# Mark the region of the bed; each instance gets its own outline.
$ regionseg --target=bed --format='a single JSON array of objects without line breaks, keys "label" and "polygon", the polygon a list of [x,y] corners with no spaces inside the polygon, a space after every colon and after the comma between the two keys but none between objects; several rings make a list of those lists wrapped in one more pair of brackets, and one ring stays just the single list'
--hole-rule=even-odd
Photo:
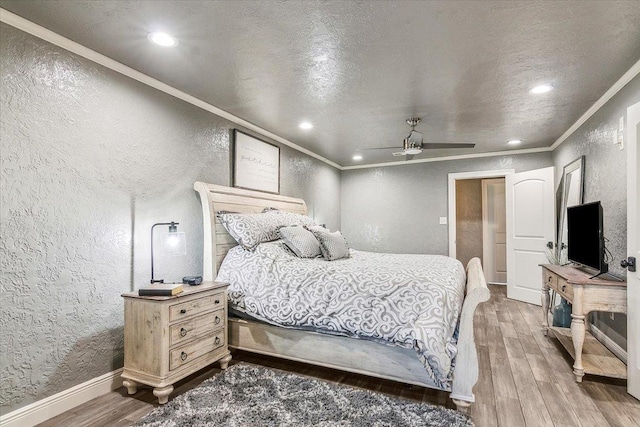
[{"label": "bed", "polygon": [[[489,295],[479,259],[473,258],[461,276],[460,306],[454,314],[460,320],[457,324],[457,343],[454,339],[455,366],[448,382],[428,368],[411,346],[391,345],[386,341],[339,334],[326,333],[315,328],[285,327],[271,323],[259,316],[229,319],[229,346],[238,349],[416,385],[448,391],[459,411],[465,412],[474,400],[472,389],[478,377],[478,362],[473,333],[473,320],[476,307],[482,302],[488,300]],[[196,182],[193,187],[199,194],[202,202],[204,242],[203,277],[206,282],[217,278],[223,260],[229,256],[222,273],[228,278],[232,261],[243,258],[242,251],[217,218],[215,212],[226,211],[245,213],[260,213],[265,208],[274,208],[287,212],[306,214],[306,203],[300,199],[204,183]],[[353,259],[340,264],[336,261],[323,261],[339,269],[345,267],[339,274],[348,274],[348,265],[364,259],[374,264],[379,262],[368,253],[353,251]],[[265,256],[287,258],[277,242],[261,245],[260,249],[246,256]],[[441,257],[433,257],[435,265],[450,266],[455,265]],[[284,272],[283,278],[291,278],[295,286],[295,277],[290,273],[297,269],[293,268]],[[400,329],[398,334],[407,340],[407,336]]]}]

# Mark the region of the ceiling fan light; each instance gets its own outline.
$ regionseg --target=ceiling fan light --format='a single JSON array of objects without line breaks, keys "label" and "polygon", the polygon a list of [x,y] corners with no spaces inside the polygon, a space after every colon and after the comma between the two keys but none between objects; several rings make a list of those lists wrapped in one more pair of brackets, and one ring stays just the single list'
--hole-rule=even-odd
[{"label": "ceiling fan light", "polygon": [[422,149],[418,147],[411,147],[404,150],[404,153],[407,155],[416,155],[421,153],[422,151]]}]

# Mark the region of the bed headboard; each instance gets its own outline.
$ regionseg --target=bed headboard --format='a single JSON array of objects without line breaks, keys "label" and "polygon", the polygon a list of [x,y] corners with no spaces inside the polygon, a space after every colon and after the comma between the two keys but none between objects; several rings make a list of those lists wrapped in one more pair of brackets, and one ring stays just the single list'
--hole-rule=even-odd
[{"label": "bed headboard", "polygon": [[213,281],[217,275],[217,270],[230,249],[238,244],[235,241],[218,220],[215,213],[223,210],[241,213],[260,213],[266,207],[272,207],[285,211],[307,215],[306,203],[301,199],[254,191],[199,182],[194,182],[194,188],[199,194],[202,203],[204,244],[203,251],[203,281]]}]

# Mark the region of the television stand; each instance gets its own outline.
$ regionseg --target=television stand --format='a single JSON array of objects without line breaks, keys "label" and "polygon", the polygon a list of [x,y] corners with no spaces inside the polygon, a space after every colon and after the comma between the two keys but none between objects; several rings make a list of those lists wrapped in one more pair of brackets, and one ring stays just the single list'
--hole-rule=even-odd
[{"label": "television stand", "polygon": [[[573,372],[577,382],[581,382],[585,373],[622,379],[627,379],[627,366],[590,334],[586,327],[585,318],[592,311],[627,313],[627,285],[625,281],[615,281],[598,278],[591,278],[589,274],[575,267],[555,265],[542,265],[542,294],[543,328],[546,335],[550,330],[574,359]],[[572,319],[571,328],[558,328],[549,326],[548,312],[550,303],[549,289],[553,289],[568,301],[572,303]]]}]

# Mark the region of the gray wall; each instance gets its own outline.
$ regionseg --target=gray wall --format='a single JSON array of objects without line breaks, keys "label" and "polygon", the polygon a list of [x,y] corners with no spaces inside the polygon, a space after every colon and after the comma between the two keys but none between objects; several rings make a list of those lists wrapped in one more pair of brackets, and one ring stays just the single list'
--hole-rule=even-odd
[{"label": "gray wall", "polygon": [[448,254],[448,225],[439,225],[439,218],[448,216],[448,173],[505,169],[514,169],[518,172],[551,166],[551,153],[544,153],[515,155],[437,162],[342,171],[342,188],[341,192],[342,206],[342,225],[345,236],[352,247],[362,250],[379,252]]},{"label": "gray wall", "polygon": [[474,257],[479,257],[482,261],[483,257],[483,234],[482,211],[482,179],[456,180],[456,256],[465,266]]},{"label": "gray wall", "polygon": [[[120,295],[149,281],[149,228],[154,222],[178,221],[188,240],[187,255],[168,259],[158,258],[157,276],[170,280],[202,272],[202,223],[200,202],[191,185],[197,180],[229,186],[229,131],[236,125],[6,25],[0,24],[1,89],[0,168],[0,245],[2,310],[0,316],[1,361],[0,366],[0,412],[4,413],[123,366],[123,303]],[[340,228],[340,174],[336,169],[287,147],[281,147],[281,194],[304,198],[317,219],[332,228]]]},{"label": "gray wall", "polygon": [[[619,266],[620,261],[626,258],[627,226],[626,222],[627,204],[626,190],[627,186],[626,166],[627,150],[622,151],[611,142],[617,129],[619,117],[626,117],[626,108],[640,101],[640,77],[637,76],[630,82],[553,152],[552,160],[556,168],[557,177],[556,182],[560,182],[563,167],[581,155],[585,155],[585,173],[584,202],[602,201],[604,213],[604,235],[610,241],[606,244],[613,256],[613,261],[609,263],[610,271],[617,275],[626,277],[626,271]],[[593,322],[626,350],[626,316],[615,314],[615,320],[611,320],[608,313],[599,313],[593,316]]]}]

